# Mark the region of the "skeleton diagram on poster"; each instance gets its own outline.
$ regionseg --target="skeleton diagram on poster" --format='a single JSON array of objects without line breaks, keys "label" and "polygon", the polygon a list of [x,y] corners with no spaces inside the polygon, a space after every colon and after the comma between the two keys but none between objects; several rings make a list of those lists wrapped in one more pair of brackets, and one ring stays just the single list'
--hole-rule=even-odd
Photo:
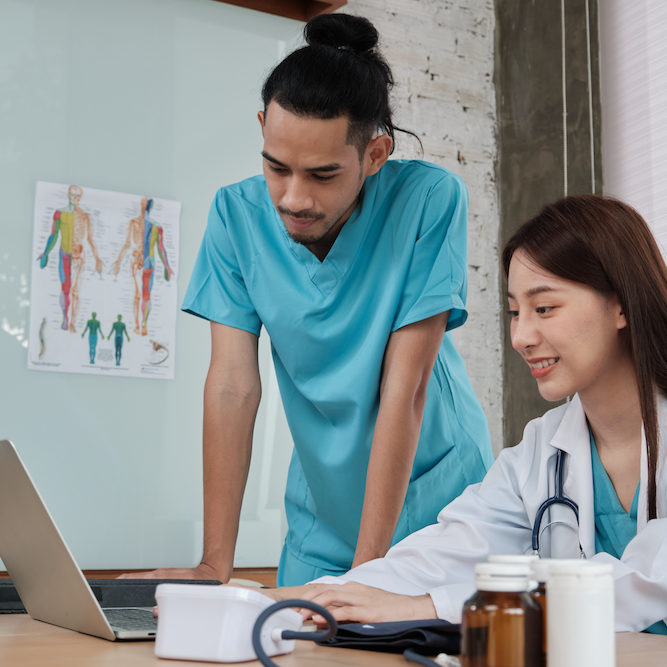
[{"label": "skeleton diagram on poster", "polygon": [[180,203],[159,198],[94,189],[79,185],[38,182],[35,196],[30,324],[28,368],[38,370],[172,379],[174,372],[175,323],[177,308],[176,277],[178,270],[178,242]]}]

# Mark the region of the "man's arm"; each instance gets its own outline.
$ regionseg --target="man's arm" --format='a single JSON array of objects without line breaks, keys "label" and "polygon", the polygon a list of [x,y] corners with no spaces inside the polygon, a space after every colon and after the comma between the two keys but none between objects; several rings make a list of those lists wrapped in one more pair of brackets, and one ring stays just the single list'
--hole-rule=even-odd
[{"label": "man's arm", "polygon": [[371,449],[359,535],[352,567],[372,559],[384,556],[389,547],[405,498],[420,432],[428,384],[447,323],[448,311],[398,329],[390,336],[385,353],[380,390],[380,402]]},{"label": "man's arm", "polygon": [[216,571],[220,580],[227,581],[232,573],[234,551],[238,530],[242,498],[245,488],[251,456],[253,429],[261,395],[261,388],[258,361],[258,338],[253,334],[212,322],[211,326],[212,346],[211,363],[204,390],[204,419],[203,442],[204,477],[204,549],[202,563],[211,567]]},{"label": "man's arm", "polygon": [[242,501],[250,462],[254,424],[261,394],[258,360],[258,337],[251,333],[212,322],[211,327],[212,348],[210,365],[204,390],[203,461],[204,513],[204,550],[201,562],[196,568],[165,568],[142,574],[124,575],[128,577],[216,579],[226,582],[231,576]]}]

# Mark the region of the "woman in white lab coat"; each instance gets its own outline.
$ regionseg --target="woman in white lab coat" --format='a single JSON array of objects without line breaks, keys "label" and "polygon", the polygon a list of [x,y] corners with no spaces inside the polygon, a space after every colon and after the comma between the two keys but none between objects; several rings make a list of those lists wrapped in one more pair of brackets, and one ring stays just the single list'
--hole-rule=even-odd
[{"label": "woman in white lab coat", "polygon": [[[329,607],[339,620],[374,621],[438,617],[458,623],[463,603],[473,591],[473,566],[492,554],[529,553],[536,547],[543,558],[580,556],[614,565],[616,630],[667,632],[667,456],[667,272],[663,258],[644,220],[629,206],[609,198],[587,195],[569,197],[549,206],[518,230],[504,249],[503,262],[507,279],[512,344],[528,365],[542,396],[549,401],[571,400],[527,424],[521,444],[504,450],[481,483],[473,485],[440,512],[437,523],[416,532],[393,547],[384,558],[370,561],[337,578],[327,577],[299,589],[278,589],[274,597],[299,595]],[[562,495],[578,504],[578,515],[562,502],[549,506],[534,532],[539,506],[557,493],[557,462],[559,450],[563,472]]]}]

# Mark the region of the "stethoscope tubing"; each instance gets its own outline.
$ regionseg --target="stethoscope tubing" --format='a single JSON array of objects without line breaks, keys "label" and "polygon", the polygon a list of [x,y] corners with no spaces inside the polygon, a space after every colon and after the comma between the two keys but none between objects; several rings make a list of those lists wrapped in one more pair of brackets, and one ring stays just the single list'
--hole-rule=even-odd
[{"label": "stethoscope tubing", "polygon": [[563,457],[564,451],[559,449],[556,456],[555,483],[555,491],[554,495],[546,499],[539,507],[536,513],[532,531],[532,548],[535,553],[539,553],[539,542],[540,528],[545,511],[553,505],[560,504],[567,506],[572,510],[576,518],[577,526],[579,525],[579,515],[578,506],[576,502],[564,495],[563,490],[564,478]]}]

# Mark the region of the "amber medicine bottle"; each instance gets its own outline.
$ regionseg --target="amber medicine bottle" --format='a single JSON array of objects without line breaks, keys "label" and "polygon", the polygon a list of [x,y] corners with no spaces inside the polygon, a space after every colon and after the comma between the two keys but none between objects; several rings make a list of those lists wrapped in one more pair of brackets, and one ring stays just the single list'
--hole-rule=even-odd
[{"label": "amber medicine bottle", "polygon": [[461,661],[462,667],[534,667],[540,664],[542,657],[542,610],[529,591],[533,584],[529,576],[530,570],[528,565],[494,562],[478,564],[475,569],[475,580],[476,592],[464,605],[462,615],[462,648]]}]

